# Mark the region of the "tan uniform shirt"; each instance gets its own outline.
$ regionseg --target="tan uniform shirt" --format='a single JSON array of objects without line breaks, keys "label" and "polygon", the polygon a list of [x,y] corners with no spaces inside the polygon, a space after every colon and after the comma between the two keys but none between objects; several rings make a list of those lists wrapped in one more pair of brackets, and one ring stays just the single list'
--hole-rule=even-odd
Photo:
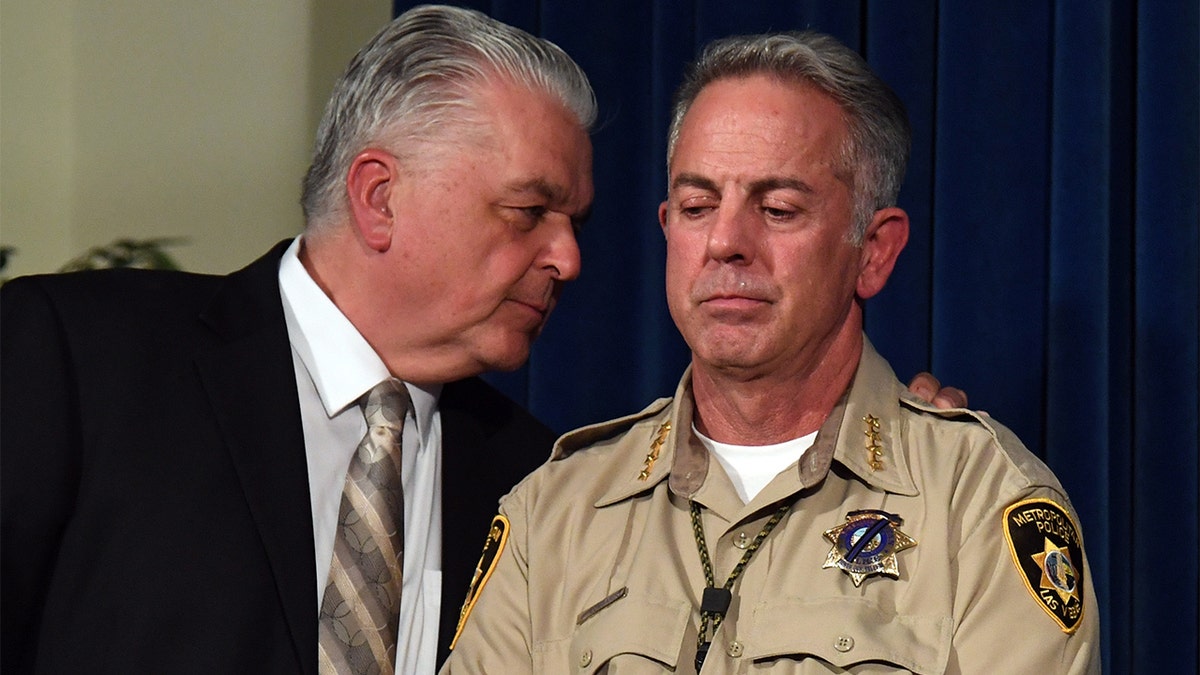
[{"label": "tan uniform shirt", "polygon": [[[748,504],[742,504],[726,474],[693,437],[690,375],[686,373],[674,398],[657,401],[639,414],[571,432],[558,441],[553,459],[521,482],[500,504],[508,524],[495,527],[495,565],[483,561],[473,588],[474,602],[444,673],[693,673],[705,579],[690,518],[689,499],[699,503],[717,587],[722,586],[750,543],[781,504],[794,503],[732,585],[733,599],[704,663],[702,673],[916,672],[921,673],[1099,673],[1099,627],[1090,574],[1080,546],[1073,551],[1063,542],[1077,533],[1074,511],[1056,477],[1008,431],[988,417],[961,410],[940,411],[911,397],[868,343],[852,386],[798,464],[783,471]],[[903,519],[899,527],[888,526],[866,547],[884,555],[851,557],[834,542],[852,547],[861,538],[838,532],[851,511],[878,510]],[[1005,534],[1010,522],[1023,546],[1011,547]],[[838,563],[861,575],[860,586]],[[898,579],[879,572],[892,563]],[[904,549],[905,534],[916,544]]]}]

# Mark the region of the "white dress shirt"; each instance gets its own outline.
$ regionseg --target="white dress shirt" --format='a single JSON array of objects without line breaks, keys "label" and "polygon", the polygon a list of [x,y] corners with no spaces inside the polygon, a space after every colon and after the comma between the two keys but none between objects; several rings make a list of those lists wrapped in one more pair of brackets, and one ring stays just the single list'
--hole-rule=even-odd
[{"label": "white dress shirt", "polygon": [[[316,557],[316,612],[320,606],[331,563],[341,498],[351,456],[366,431],[366,422],[357,400],[378,383],[391,376],[380,357],[305,270],[297,255],[303,239],[298,236],[282,258],[278,275],[296,375],[307,459]],[[441,388],[425,388],[406,383],[413,405],[407,416],[403,436],[404,554],[396,673],[431,673],[435,671],[441,591],[441,423],[436,404]]]}]

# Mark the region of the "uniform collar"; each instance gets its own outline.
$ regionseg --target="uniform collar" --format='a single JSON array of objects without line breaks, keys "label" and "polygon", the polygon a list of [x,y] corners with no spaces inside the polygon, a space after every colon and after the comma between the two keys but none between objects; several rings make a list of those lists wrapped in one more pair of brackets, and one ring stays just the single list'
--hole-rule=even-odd
[{"label": "uniform collar", "polygon": [[[772,503],[800,489],[812,488],[823,481],[834,460],[843,465],[867,484],[885,491],[910,496],[918,494],[905,454],[900,451],[901,433],[901,400],[912,397],[896,379],[892,369],[864,335],[864,346],[854,378],[821,426],[813,446],[806,451],[796,466],[799,484],[768,485],[759,496]],[[672,417],[673,438],[671,443],[673,463],[670,478],[671,490],[687,498],[697,494],[707,480],[709,464],[708,453],[690,431],[694,410],[689,367],[677,389]]]},{"label": "uniform collar", "polygon": [[816,442],[817,447],[827,442],[833,445],[832,457],[869,485],[893,493],[909,496],[920,494],[908,464],[908,454],[902,451],[902,402],[908,406],[913,398],[896,378],[890,366],[864,335],[863,353],[851,387],[823,426]]},{"label": "uniform collar", "polygon": [[[617,461],[625,462],[629,466],[619,468],[617,474],[619,478],[613,481],[601,495],[594,506],[600,507],[615,503],[651,489],[669,475],[675,453],[672,439],[677,428],[678,406],[671,406],[671,398],[660,398],[638,413],[570,431],[559,438],[552,452],[551,461],[561,460],[586,447],[611,442],[635,448],[637,452],[627,453]],[[655,440],[660,437],[658,452],[652,457]],[[691,381],[685,374],[684,382]]]},{"label": "uniform collar", "polygon": [[[864,336],[864,347],[853,381],[822,425],[814,443],[796,466],[800,488],[807,489],[821,484],[835,460],[867,484],[884,491],[909,496],[918,495],[905,452],[901,452],[901,405],[912,406],[915,401],[896,379],[890,366]],[[564,435],[555,446],[553,459],[562,459],[578,449],[622,434],[621,444],[637,449],[621,459],[630,465],[596,502],[598,508],[643,493],[666,479],[674,493],[690,498],[701,494],[708,478],[710,462],[708,453],[691,432],[694,410],[690,365],[680,380],[673,399],[660,399],[637,414],[582,428]],[[773,483],[754,500],[776,501],[795,493],[797,485]],[[655,453],[655,440],[661,436],[665,440]]]}]

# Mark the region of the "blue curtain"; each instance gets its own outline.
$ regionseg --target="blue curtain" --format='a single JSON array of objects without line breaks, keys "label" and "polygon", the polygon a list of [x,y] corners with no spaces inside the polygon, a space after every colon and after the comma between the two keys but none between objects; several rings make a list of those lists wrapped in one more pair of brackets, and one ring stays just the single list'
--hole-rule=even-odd
[{"label": "blue curtain", "polygon": [[[971,402],[1006,423],[1059,474],[1080,513],[1099,595],[1106,672],[1198,672],[1198,496],[1200,309],[1200,12],[1196,0],[1045,2],[974,0],[927,2],[804,0],[794,2],[498,0],[461,3],[555,41],[580,62],[595,85],[603,115],[595,136],[597,205],[581,239],[585,273],[569,290],[525,369],[493,380],[558,430],[634,411],[672,390],[688,356],[667,314],[662,289],[664,247],[655,214],[665,191],[664,139],[671,93],[700,45],[726,34],[812,28],[833,34],[863,53],[906,102],[914,127],[914,151],[900,203],[912,217],[913,235],[887,290],[868,304],[867,331],[903,379],[922,369],[969,391]],[[416,3],[396,2],[397,13]]]}]

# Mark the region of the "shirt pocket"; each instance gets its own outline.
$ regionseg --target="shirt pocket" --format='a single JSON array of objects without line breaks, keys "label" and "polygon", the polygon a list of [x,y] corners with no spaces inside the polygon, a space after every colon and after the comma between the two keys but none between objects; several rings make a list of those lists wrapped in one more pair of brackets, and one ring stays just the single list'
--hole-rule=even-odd
[{"label": "shirt pocket", "polygon": [[832,598],[809,600],[781,598],[757,607],[753,612],[752,634],[745,636],[746,656],[755,660],[815,658],[842,669],[869,672],[871,663],[882,672],[894,672],[898,669],[920,674],[943,673],[948,663],[953,623],[948,616],[900,614],[883,609],[864,598]]},{"label": "shirt pocket", "polygon": [[568,657],[569,673],[661,673],[675,670],[692,609],[688,603],[665,600],[624,597],[587,619],[577,626],[570,641]]}]

